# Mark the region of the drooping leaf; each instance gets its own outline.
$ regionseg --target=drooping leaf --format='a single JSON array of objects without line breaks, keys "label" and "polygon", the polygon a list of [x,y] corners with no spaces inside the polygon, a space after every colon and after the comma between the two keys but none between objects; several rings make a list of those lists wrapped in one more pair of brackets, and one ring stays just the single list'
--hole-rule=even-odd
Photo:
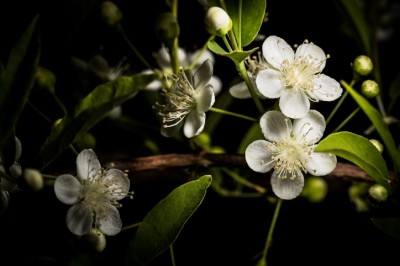
[{"label": "drooping leaf", "polygon": [[368,117],[373,124],[377,130],[385,145],[385,146],[389,153],[394,163],[397,170],[400,170],[400,152],[396,149],[396,145],[387,125],[384,121],[382,116],[378,110],[373,106],[369,102],[369,101],[356,91],[348,84],[344,81],[341,81],[341,83],[354,99],[360,107]]},{"label": "drooping leaf", "polygon": [[125,101],[133,97],[139,90],[144,88],[149,83],[154,80],[157,76],[156,74],[138,74],[131,76],[121,77],[118,79],[99,85],[80,102],[67,116],[63,118],[61,122],[54,127],[50,135],[46,140],[38,156],[39,161],[44,167],[53,160],[65,150],[71,144],[107,115],[113,108],[121,104]]},{"label": "drooping leaf", "polygon": [[342,132],[334,133],[329,135],[318,144],[315,149],[316,152],[321,152],[332,153],[357,165],[365,171],[378,183],[384,186],[389,190],[388,172],[385,160],[374,145],[366,138],[351,132],[344,131]]},{"label": "drooping leaf", "polygon": [[35,16],[31,23],[18,41],[13,47],[9,55],[5,68],[1,67],[0,84],[0,147],[4,147],[8,145],[3,145],[5,142],[14,141],[13,130],[26,103],[33,85],[39,60],[40,54],[39,20],[39,16]]},{"label": "drooping leaf", "polygon": [[385,233],[394,238],[398,240],[400,240],[400,218],[371,218],[371,220],[375,226]]},{"label": "drooping leaf", "polygon": [[208,42],[208,48],[213,52],[219,55],[224,56],[229,58],[238,64],[248,57],[251,54],[257,50],[258,50],[258,47],[256,47],[248,51],[240,51],[226,52],[218,43],[213,40],[212,40]]},{"label": "drooping leaf", "polygon": [[180,186],[174,190],[164,199],[159,202],[144,218],[133,238],[126,258],[125,265],[137,266],[138,265],[146,265],[168,248],[177,238],[183,227],[194,212],[199,207],[203,200],[208,187],[210,186],[212,179],[210,175],[201,176],[198,180],[191,181]]}]

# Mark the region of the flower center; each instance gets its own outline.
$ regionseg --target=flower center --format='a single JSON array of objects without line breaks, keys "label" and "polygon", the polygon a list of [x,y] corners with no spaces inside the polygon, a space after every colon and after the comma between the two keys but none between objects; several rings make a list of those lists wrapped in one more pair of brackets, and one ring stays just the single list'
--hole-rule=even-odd
[{"label": "flower center", "polygon": [[257,56],[254,56],[246,58],[245,63],[247,65],[248,71],[254,76],[252,77],[256,77],[260,71],[265,69],[269,66],[268,65],[265,59],[261,53],[260,50],[257,54]]},{"label": "flower center", "polygon": [[170,75],[173,82],[171,87],[164,90],[163,94],[165,98],[165,103],[164,105],[157,103],[155,107],[159,109],[158,114],[163,118],[163,127],[172,127],[180,123],[191,110],[196,108],[197,102],[195,97],[196,93],[193,87],[182,70],[178,75]]}]

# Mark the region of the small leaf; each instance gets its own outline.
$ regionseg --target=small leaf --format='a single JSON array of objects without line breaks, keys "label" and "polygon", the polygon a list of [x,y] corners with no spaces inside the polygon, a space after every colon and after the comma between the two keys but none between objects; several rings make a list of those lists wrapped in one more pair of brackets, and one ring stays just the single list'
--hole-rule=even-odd
[{"label": "small leaf", "polygon": [[388,235],[398,240],[400,240],[400,218],[371,218],[371,220],[375,226]]},{"label": "small leaf", "polygon": [[164,199],[159,202],[144,218],[132,240],[127,256],[125,265],[146,265],[168,248],[175,241],[186,222],[203,201],[207,188],[210,186],[212,179],[210,175],[205,175],[196,180],[184,184],[174,190]]},{"label": "small leaf", "polygon": [[362,136],[349,132],[344,131],[342,132],[334,133],[329,135],[319,143],[315,149],[316,152],[321,152],[332,153],[357,165],[369,174],[373,180],[387,188],[389,190],[388,170],[385,161],[379,152],[369,140]]},{"label": "small leaf", "polygon": [[377,130],[385,145],[385,146],[389,153],[394,163],[397,170],[400,171],[400,152],[396,149],[396,145],[387,125],[384,121],[382,116],[377,109],[372,106],[367,99],[366,99],[345,82],[341,80],[341,83],[345,88],[351,95],[373,124]]},{"label": "small leaf", "polygon": [[213,52],[219,55],[227,57],[234,61],[234,62],[238,64],[248,57],[248,56],[260,48],[256,47],[248,51],[239,51],[227,52],[217,43],[213,40],[212,40],[208,42],[208,48]]},{"label": "small leaf", "polygon": [[131,76],[121,77],[118,79],[99,85],[78,104],[73,111],[68,114],[53,130],[50,135],[46,140],[38,156],[38,160],[45,166],[53,160],[65,150],[71,144],[85,133],[97,123],[115,107],[134,96],[139,90],[143,88],[158,76],[155,74],[138,74]]}]

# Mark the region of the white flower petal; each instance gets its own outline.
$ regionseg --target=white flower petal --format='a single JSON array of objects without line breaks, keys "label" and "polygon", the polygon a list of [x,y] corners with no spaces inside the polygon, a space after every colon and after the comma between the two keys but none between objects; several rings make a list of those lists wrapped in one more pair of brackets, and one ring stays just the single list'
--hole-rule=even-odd
[{"label": "white flower petal", "polygon": [[304,179],[303,175],[300,176],[292,180],[292,179],[288,178],[282,179],[283,178],[278,178],[277,171],[274,171],[274,172],[271,177],[271,183],[272,189],[276,196],[277,196],[282,199],[286,200],[290,200],[295,198],[300,194],[303,189],[304,185]]},{"label": "white flower petal", "polygon": [[211,84],[209,84],[196,91],[197,111],[200,113],[208,111],[213,104],[214,104],[215,100],[214,90]]},{"label": "white flower petal", "polygon": [[266,148],[269,142],[264,140],[257,140],[248,145],[248,146],[245,151],[245,158],[248,165],[252,170],[257,172],[264,173],[268,172],[269,171],[274,167],[275,163],[271,158],[272,154],[270,150]]},{"label": "white flower petal", "polygon": [[339,98],[342,94],[343,90],[340,85],[337,81],[325,75],[322,74],[313,80],[314,85],[314,89],[313,93],[317,96],[319,100],[326,101],[333,101]]},{"label": "white flower petal", "polygon": [[98,160],[96,155],[92,149],[86,149],[81,151],[78,155],[76,160],[77,168],[77,175],[81,180],[85,180],[89,178],[93,178],[98,175],[101,168],[101,166],[99,160]]},{"label": "white flower petal", "polygon": [[81,184],[76,177],[73,176],[68,174],[64,174],[57,177],[57,178],[54,185],[54,189],[57,199],[64,203],[71,205],[77,203],[80,197],[82,185]]},{"label": "white flower petal", "polygon": [[281,72],[273,69],[268,68],[260,71],[257,76],[255,82],[259,92],[264,96],[268,98],[276,98],[280,97],[284,89],[284,85],[282,84],[281,77],[282,76]]},{"label": "white flower petal", "polygon": [[121,230],[122,226],[122,221],[121,221],[119,213],[116,207],[110,204],[106,207],[108,207],[96,221],[96,224],[103,233],[110,236],[118,234]]},{"label": "white flower petal", "polygon": [[209,82],[212,85],[215,95],[219,94],[222,88],[222,81],[219,77],[215,76],[212,76]]},{"label": "white flower petal", "polygon": [[293,132],[295,136],[298,136],[298,138],[304,139],[305,143],[314,144],[319,141],[322,137],[326,126],[325,118],[322,114],[315,110],[310,110],[307,115],[299,119],[294,120],[293,125]]},{"label": "white flower petal", "polygon": [[129,192],[130,186],[130,181],[129,179],[124,172],[118,169],[109,169],[106,173],[104,177],[107,180],[112,180],[112,184],[108,189],[113,191],[112,195],[114,196],[113,199],[119,200],[125,198],[128,192]]},{"label": "white flower petal", "polygon": [[199,66],[194,74],[194,79],[193,83],[194,87],[195,90],[200,89],[210,82],[210,80],[213,73],[213,65],[211,61],[212,60],[207,59]]},{"label": "white flower petal", "polygon": [[294,61],[294,51],[291,46],[286,43],[286,41],[279,37],[275,36],[270,36],[263,42],[262,49],[263,55],[267,62],[275,69],[280,70],[282,64],[285,59],[290,63]]},{"label": "white flower petal", "polygon": [[200,113],[196,110],[192,110],[187,116],[184,125],[184,129],[183,127],[184,134],[187,138],[191,138],[198,135],[203,131],[205,124],[206,117],[205,113]]},{"label": "white flower petal", "polygon": [[296,119],[296,118],[300,118],[306,115],[310,108],[310,102],[308,98],[303,92],[299,91],[296,92],[290,91],[294,89],[287,89],[283,91],[279,101],[279,105],[282,112],[285,116]]},{"label": "white flower petal", "polygon": [[251,95],[245,82],[243,81],[236,84],[229,88],[229,93],[235,98],[242,99],[246,99],[251,98]]},{"label": "white flower petal", "polygon": [[292,124],[291,120],[284,116],[281,112],[277,111],[267,111],[260,119],[260,126],[264,136],[268,140],[273,141],[280,141],[283,139],[290,137],[292,130]]},{"label": "white flower petal", "polygon": [[317,176],[323,176],[328,174],[332,172],[335,168],[337,163],[337,159],[335,155],[327,153],[320,153],[316,152],[311,154],[310,159],[305,166],[306,170],[312,175]]},{"label": "white flower petal", "polygon": [[215,58],[213,54],[208,50],[205,50],[199,49],[189,55],[189,60],[190,62],[194,62],[195,59],[196,61],[196,66],[200,65],[201,64],[206,60],[209,59],[214,65],[215,61]]},{"label": "white flower petal", "polygon": [[92,227],[93,222],[91,210],[84,205],[82,204],[76,204],[69,209],[67,213],[66,219],[66,223],[69,230],[73,233],[80,236],[88,233]]},{"label": "white flower petal", "polygon": [[316,69],[315,73],[317,73],[321,72],[324,68],[326,64],[326,59],[327,59],[326,55],[322,49],[318,46],[312,43],[302,43],[297,49],[295,54],[295,58],[306,58],[310,65],[311,65],[317,68]]}]

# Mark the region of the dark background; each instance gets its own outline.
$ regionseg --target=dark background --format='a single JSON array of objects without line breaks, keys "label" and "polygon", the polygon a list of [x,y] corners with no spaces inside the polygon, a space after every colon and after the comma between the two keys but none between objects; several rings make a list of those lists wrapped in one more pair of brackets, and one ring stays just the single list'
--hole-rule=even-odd
[{"label": "dark background", "polygon": [[[384,204],[371,203],[369,213],[359,213],[348,197],[347,190],[352,182],[328,179],[329,193],[323,202],[312,204],[303,198],[284,202],[278,221],[269,255],[269,265],[398,265],[398,253],[400,242],[381,232],[370,221],[371,217],[399,217],[398,207],[392,202]],[[8,1],[0,0],[0,60],[5,64],[10,49],[36,14],[40,14],[42,49],[40,65],[53,71],[57,77],[57,93],[67,106],[72,106],[76,100],[101,81],[92,78],[85,87],[79,81],[80,77],[71,63],[72,56],[87,60],[101,53],[113,66],[125,56],[130,64],[130,72],[134,73],[145,69],[126,43],[112,28],[106,27],[99,17],[99,1],[37,1]],[[63,223],[68,206],[57,201],[51,187],[37,193],[19,192],[12,194],[9,210],[0,218],[0,242],[1,266],[35,262],[44,265],[121,265],[134,230],[107,238],[107,249],[99,255],[92,252],[69,232]],[[210,188],[203,203],[184,227],[174,246],[177,265],[229,265],[248,266],[255,265],[255,256],[262,251],[274,209],[265,197],[250,199],[222,197]],[[280,36],[290,44],[301,44],[306,38],[318,45],[330,55],[324,73],[338,80],[352,81],[351,64],[356,56],[365,53],[353,36],[344,33],[351,28],[345,22],[339,0],[275,1],[267,2],[268,21],[262,26],[260,34]],[[124,113],[140,122],[148,122],[153,129],[149,132],[143,127],[121,129],[108,120],[102,121],[90,131],[97,137],[96,152],[102,162],[125,157],[151,155],[144,143],[144,135],[152,137],[160,144],[160,153],[191,152],[190,146],[175,139],[159,137],[158,126],[145,95],[140,94],[123,105]],[[115,2],[124,14],[122,24],[129,39],[149,62],[156,67],[152,53],[159,49],[161,44],[154,34],[154,23],[159,13],[169,10],[164,1],[135,1],[121,0]],[[149,173],[151,180],[132,177],[132,188],[136,194],[134,200],[125,200],[121,213],[124,225],[139,222],[150,209],[176,187],[185,182],[188,175],[184,170],[172,173]],[[180,46],[190,51],[200,47],[209,37],[203,26],[204,9],[197,1],[179,1]],[[32,110],[28,109],[23,112],[17,133],[23,145],[22,165],[35,167],[33,157],[51,128],[48,123],[39,119]],[[387,90],[399,71],[399,19],[389,23],[393,30],[392,38],[379,43],[379,58],[385,106],[389,103]],[[228,153],[236,153],[237,144],[250,124],[239,124],[236,118],[224,117],[218,125],[212,144],[223,146]],[[31,101],[55,120],[63,114],[44,91],[33,90]],[[227,90],[237,74],[229,59],[218,57],[214,71],[224,82],[223,90]],[[67,150],[48,170],[56,174],[75,171],[75,156]],[[248,115],[258,115],[250,100],[234,100],[230,108]],[[360,133],[369,125],[368,120],[360,112],[344,129]],[[345,108],[341,109],[328,132],[356,107],[349,98]],[[384,4],[376,14],[399,10],[397,1],[376,1]],[[156,259],[152,265],[170,265],[167,252]],[[325,114],[329,114],[335,103],[325,103],[316,105]],[[254,175],[255,182],[268,187],[268,179],[261,175]],[[262,42],[258,41],[251,46],[261,46]],[[399,128],[391,127],[397,133]]]}]

